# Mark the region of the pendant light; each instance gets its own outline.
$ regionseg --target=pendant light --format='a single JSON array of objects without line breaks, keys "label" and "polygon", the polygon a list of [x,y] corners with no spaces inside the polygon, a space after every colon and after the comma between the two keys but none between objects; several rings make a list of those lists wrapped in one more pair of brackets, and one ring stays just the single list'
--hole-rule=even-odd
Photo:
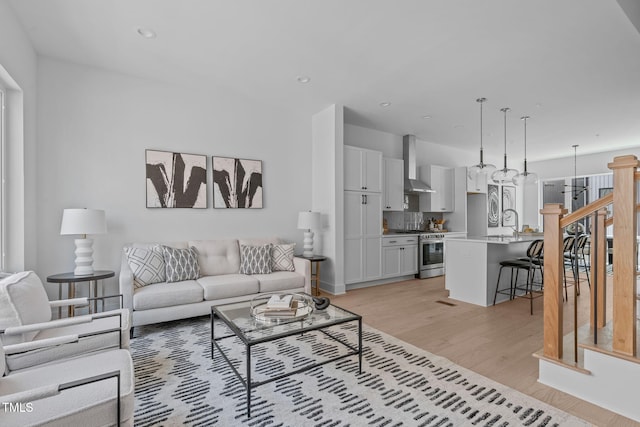
[{"label": "pendant light", "polygon": [[504,113],[504,165],[503,169],[497,170],[491,175],[492,182],[499,184],[503,184],[512,183],[514,176],[519,172],[514,169],[509,169],[507,165],[507,153],[506,149],[507,143],[507,138],[506,133],[507,129],[506,120],[507,112],[509,112],[510,108],[506,107],[499,110]]},{"label": "pendant light", "polygon": [[580,146],[576,144],[571,146],[574,150],[574,176],[572,185],[564,185],[570,188],[570,190],[561,191],[563,194],[568,192],[572,193],[572,198],[574,201],[577,200],[580,195],[588,190],[588,187],[584,185],[577,185],[577,147]]},{"label": "pendant light", "polygon": [[513,178],[513,182],[515,185],[522,186],[529,184],[533,184],[537,183],[538,179],[538,175],[532,172],[528,172],[527,167],[527,157],[526,153],[527,147],[527,121],[531,116],[524,116],[520,118],[524,123],[524,171],[518,174]]},{"label": "pendant light", "polygon": [[487,98],[479,98],[475,100],[480,104],[480,162],[477,164],[468,168],[468,175],[470,179],[476,179],[478,175],[484,174],[488,175],[494,172],[497,168],[493,165],[484,163],[483,156],[483,123],[482,106],[486,99]]}]

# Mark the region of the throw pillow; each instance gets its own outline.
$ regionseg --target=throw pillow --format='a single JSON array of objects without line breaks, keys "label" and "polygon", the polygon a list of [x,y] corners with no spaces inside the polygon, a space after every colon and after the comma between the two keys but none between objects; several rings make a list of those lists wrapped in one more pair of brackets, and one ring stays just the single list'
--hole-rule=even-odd
[{"label": "throw pillow", "polygon": [[293,262],[294,254],[295,243],[291,244],[283,244],[273,245],[271,253],[272,257],[272,271],[294,271],[295,269]]},{"label": "throw pillow", "polygon": [[272,244],[266,244],[264,245],[255,246],[245,245],[240,245],[240,273],[249,275],[254,274],[267,274],[271,273],[271,254]]},{"label": "throw pillow", "polygon": [[[50,321],[52,317],[48,297],[40,278],[31,270],[14,274],[0,281],[0,330],[10,326],[19,326]],[[39,332],[31,332],[18,336],[6,336],[2,339],[4,344],[11,344],[26,341],[31,341]]]},{"label": "throw pillow", "polygon": [[198,253],[195,247],[191,247],[187,249],[178,249],[167,246],[162,246],[163,256],[164,256],[166,280],[167,283],[176,282],[187,280],[194,280],[200,278],[200,269],[198,261]]},{"label": "throw pillow", "polygon": [[124,249],[127,259],[128,264],[134,275],[134,287],[139,288],[156,283],[165,282],[166,278],[165,269],[165,263],[161,247],[157,245],[150,248],[127,247]]}]

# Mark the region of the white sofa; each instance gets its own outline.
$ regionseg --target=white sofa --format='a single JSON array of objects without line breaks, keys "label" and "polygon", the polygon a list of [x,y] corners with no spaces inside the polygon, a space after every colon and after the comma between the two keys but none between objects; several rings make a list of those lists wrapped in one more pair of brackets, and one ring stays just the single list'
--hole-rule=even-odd
[{"label": "white sofa", "polygon": [[[311,287],[310,279],[311,269],[309,260],[297,257],[293,258],[295,271],[276,271],[269,274],[258,274],[250,275],[240,274],[240,245],[281,244],[280,238],[203,240],[163,243],[134,243],[124,247],[119,280],[120,292],[123,296],[123,305],[132,311],[132,327],[168,321],[204,315],[211,313],[211,306],[240,301],[249,300],[259,293],[282,291],[310,293]],[[201,276],[197,279],[170,283],[163,282],[151,284],[140,288],[134,286],[134,277],[125,253],[127,247],[137,247],[149,249],[159,244],[181,249],[196,247]]]}]

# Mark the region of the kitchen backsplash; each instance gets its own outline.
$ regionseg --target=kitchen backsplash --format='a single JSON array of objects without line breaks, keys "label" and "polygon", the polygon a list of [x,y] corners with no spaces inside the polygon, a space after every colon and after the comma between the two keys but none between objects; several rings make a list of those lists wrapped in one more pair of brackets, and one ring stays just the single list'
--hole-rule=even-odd
[{"label": "kitchen backsplash", "polygon": [[405,212],[395,212],[386,211],[382,213],[385,220],[386,218],[389,229],[402,230],[424,230],[430,218],[442,219],[442,213]]}]

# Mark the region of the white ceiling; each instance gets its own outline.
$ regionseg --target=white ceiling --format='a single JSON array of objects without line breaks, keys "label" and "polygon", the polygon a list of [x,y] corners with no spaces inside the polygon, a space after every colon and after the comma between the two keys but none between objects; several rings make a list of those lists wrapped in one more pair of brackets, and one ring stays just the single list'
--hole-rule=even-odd
[{"label": "white ceiling", "polygon": [[[219,90],[232,91],[270,108],[294,109],[310,115],[334,103],[346,105],[347,122],[400,135],[411,133],[426,141],[477,151],[479,144],[479,97],[489,98],[484,108],[484,142],[487,155],[500,159],[504,140],[502,107],[512,107],[508,120],[509,158],[522,159],[522,115],[531,115],[528,125],[528,157],[529,161],[573,155],[572,144],[579,144],[578,154],[640,146],[640,35],[617,2],[597,0],[141,0],[9,0],[40,55],[215,92]],[[146,26],[157,33],[156,39],[143,39],[135,29]],[[311,82],[304,85],[295,80],[300,75],[311,76]],[[392,104],[385,109],[378,105],[385,100]]]}]

